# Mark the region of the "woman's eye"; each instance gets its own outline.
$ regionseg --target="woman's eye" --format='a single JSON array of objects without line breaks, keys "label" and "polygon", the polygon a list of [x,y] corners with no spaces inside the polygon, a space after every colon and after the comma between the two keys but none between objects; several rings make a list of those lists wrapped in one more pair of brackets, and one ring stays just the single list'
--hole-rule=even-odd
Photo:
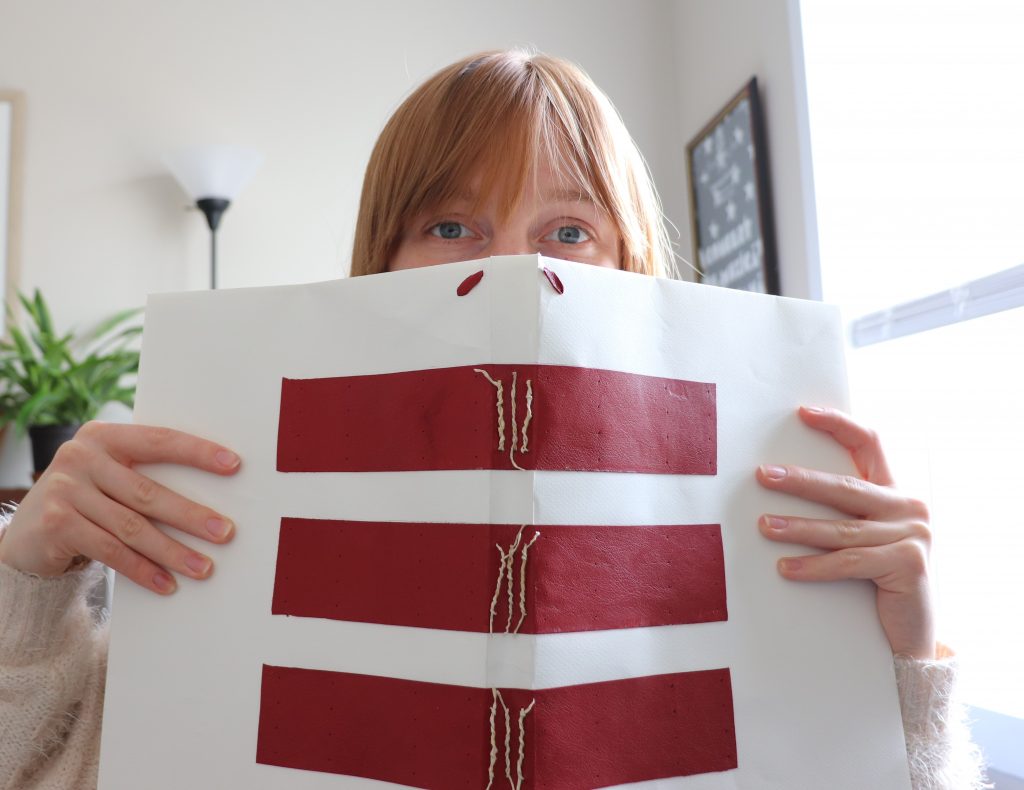
[{"label": "woman's eye", "polygon": [[452,221],[443,221],[431,227],[430,233],[435,236],[444,239],[457,239],[467,237],[471,235],[469,229],[464,225],[460,223]]},{"label": "woman's eye", "polygon": [[555,240],[564,244],[579,244],[590,240],[590,236],[586,231],[579,227],[574,225],[566,225],[559,227],[545,238],[545,240]]}]

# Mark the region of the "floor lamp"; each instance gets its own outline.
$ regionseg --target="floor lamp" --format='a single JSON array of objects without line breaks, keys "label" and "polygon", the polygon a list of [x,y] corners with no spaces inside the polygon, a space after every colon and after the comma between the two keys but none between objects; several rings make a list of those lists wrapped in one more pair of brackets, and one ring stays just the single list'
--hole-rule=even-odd
[{"label": "floor lamp", "polygon": [[181,149],[165,156],[165,164],[205,217],[211,234],[211,248],[210,289],[217,289],[217,269],[216,236],[222,216],[240,191],[252,178],[263,162],[263,155],[251,148],[227,145],[208,145]]}]

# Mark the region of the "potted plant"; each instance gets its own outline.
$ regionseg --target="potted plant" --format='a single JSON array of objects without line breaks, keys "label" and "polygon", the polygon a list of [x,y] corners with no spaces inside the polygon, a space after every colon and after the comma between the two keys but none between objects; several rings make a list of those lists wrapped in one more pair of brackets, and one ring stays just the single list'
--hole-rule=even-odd
[{"label": "potted plant", "polygon": [[21,293],[17,296],[29,319],[24,330],[18,327],[9,308],[7,326],[9,338],[0,342],[0,425],[14,424],[19,434],[30,433],[36,476],[46,469],[60,444],[71,438],[83,423],[95,418],[101,407],[110,402],[120,402],[132,407],[136,387],[132,376],[138,372],[139,352],[128,347],[142,330],[141,326],[124,327],[125,323],[142,311],[137,309],[123,311],[106,319],[90,331],[79,334],[73,332],[57,335],[48,308],[38,288],[31,299]]}]

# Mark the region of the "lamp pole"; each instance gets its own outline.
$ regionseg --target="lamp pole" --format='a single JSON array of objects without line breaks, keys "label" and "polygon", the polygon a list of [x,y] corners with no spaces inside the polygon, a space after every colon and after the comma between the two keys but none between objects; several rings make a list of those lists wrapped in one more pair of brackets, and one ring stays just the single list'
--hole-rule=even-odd
[{"label": "lamp pole", "polygon": [[211,290],[215,290],[217,286],[217,270],[216,241],[217,231],[222,216],[230,205],[230,201],[226,199],[206,197],[197,200],[196,205],[203,213],[206,218],[211,234]]},{"label": "lamp pole", "polygon": [[217,289],[217,232],[223,215],[239,192],[251,179],[262,163],[264,155],[253,149],[241,146],[223,145],[206,145],[180,149],[165,155],[164,161],[168,168],[205,217],[211,234],[210,251],[210,289]]}]

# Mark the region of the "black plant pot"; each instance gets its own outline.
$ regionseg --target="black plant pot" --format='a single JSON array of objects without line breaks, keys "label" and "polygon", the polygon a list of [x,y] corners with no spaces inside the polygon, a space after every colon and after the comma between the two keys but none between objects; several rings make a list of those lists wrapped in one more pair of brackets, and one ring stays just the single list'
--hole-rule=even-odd
[{"label": "black plant pot", "polygon": [[39,475],[48,467],[61,444],[73,438],[76,433],[81,426],[76,424],[70,425],[37,425],[29,427],[29,434],[31,441],[35,474]]}]

